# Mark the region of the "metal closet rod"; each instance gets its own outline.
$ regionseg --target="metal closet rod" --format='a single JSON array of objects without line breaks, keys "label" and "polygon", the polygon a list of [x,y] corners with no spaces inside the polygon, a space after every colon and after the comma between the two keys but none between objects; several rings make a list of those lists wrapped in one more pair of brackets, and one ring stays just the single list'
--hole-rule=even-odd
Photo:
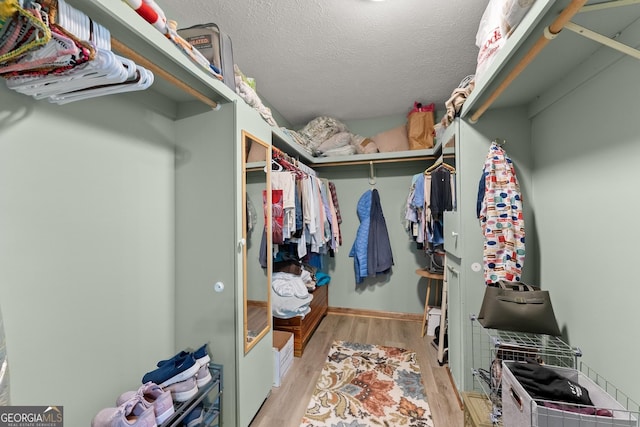
[{"label": "metal closet rod", "polygon": [[162,78],[176,86],[180,89],[189,94],[210,107],[217,110],[219,106],[219,104],[172,75],[127,46],[111,36],[111,45],[114,50],[129,58],[135,62],[148,69]]},{"label": "metal closet rod", "polygon": [[545,30],[543,34],[520,61],[511,71],[489,97],[470,118],[471,123],[475,123],[502,93],[521,73],[537,56],[550,41],[557,36],[567,23],[577,14],[588,0],[572,0],[571,2]]}]

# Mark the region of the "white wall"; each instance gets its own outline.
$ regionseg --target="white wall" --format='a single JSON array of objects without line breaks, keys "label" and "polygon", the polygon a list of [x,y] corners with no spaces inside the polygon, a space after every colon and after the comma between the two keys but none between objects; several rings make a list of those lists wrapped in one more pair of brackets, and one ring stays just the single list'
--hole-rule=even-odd
[{"label": "white wall", "polygon": [[638,185],[640,181],[640,125],[637,102],[640,96],[640,87],[637,83],[638,61],[627,57],[614,64],[602,73],[567,95],[533,119],[532,139],[534,159],[534,173],[533,188],[536,224],[540,249],[540,280],[543,287],[550,290],[556,314],[569,343],[582,349],[584,362],[636,401],[640,401],[640,375],[636,367],[640,344],[638,340],[637,316],[640,285],[635,268],[640,252],[638,244],[640,240]]},{"label": "white wall", "polygon": [[174,348],[174,228],[173,129],[170,121],[112,96],[59,107],[6,90],[3,84],[0,90],[0,303],[6,334],[11,383],[11,404],[16,405],[64,405],[65,426],[89,425],[94,415],[103,407],[114,406],[119,393],[139,387],[142,377],[161,358],[172,355]]}]

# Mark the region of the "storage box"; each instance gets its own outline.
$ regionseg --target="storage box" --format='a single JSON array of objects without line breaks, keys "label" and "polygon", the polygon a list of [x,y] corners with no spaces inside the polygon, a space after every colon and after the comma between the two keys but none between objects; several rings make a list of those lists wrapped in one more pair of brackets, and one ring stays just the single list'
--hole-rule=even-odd
[{"label": "storage box", "polygon": [[428,316],[427,332],[426,334],[430,336],[434,336],[436,327],[440,325],[441,309],[436,307],[434,307],[429,309]]},{"label": "storage box", "polygon": [[187,28],[179,29],[178,34],[182,37],[200,52],[217,70],[222,75],[224,83],[235,93],[236,91],[233,52],[231,40],[228,34],[221,31],[217,24],[213,23],[208,23],[204,24],[198,24]]},{"label": "storage box", "polygon": [[[615,399],[583,373],[575,369],[546,365],[551,369],[573,382],[587,389],[590,398],[596,408],[610,410],[614,417],[590,415],[557,409],[544,406],[544,402],[536,401],[531,397],[517,380],[508,367],[514,362],[503,362],[502,377],[502,418],[505,426],[514,427],[597,427],[611,426],[620,427],[639,426],[635,413],[629,412]],[[551,402],[557,404],[562,402]]]},{"label": "storage box", "polygon": [[289,332],[274,330],[273,335],[274,372],[273,386],[279,387],[283,378],[293,363],[294,349],[293,334]]}]

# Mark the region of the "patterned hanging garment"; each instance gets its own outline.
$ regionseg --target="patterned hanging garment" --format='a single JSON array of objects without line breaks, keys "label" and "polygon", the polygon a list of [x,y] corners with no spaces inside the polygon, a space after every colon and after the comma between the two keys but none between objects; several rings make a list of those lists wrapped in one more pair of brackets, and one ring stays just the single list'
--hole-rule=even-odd
[{"label": "patterned hanging garment", "polygon": [[522,198],[513,163],[501,146],[493,142],[485,161],[478,193],[478,214],[484,238],[484,250],[483,255],[485,284],[494,283],[500,280],[513,281],[520,281],[525,257],[525,230],[523,212]]}]

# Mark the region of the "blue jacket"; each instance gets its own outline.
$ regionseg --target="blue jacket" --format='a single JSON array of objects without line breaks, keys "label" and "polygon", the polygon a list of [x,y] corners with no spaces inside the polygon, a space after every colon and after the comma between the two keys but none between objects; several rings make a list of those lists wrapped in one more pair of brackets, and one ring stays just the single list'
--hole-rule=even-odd
[{"label": "blue jacket", "polygon": [[350,251],[349,256],[354,258],[355,280],[357,284],[361,283],[364,277],[368,275],[367,259],[368,255],[368,250],[367,250],[369,235],[369,228],[371,208],[371,191],[367,191],[360,198],[357,205],[357,213],[360,223],[355,240]]}]

